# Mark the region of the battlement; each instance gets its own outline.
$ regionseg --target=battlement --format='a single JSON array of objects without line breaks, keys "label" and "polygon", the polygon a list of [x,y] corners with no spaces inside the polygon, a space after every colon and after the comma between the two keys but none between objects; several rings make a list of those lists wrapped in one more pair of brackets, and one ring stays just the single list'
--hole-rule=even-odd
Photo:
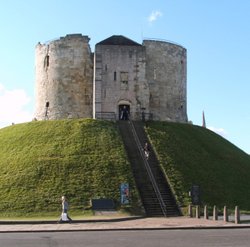
[{"label": "battlement", "polygon": [[80,34],[69,34],[64,37],[60,37],[60,40],[73,40],[78,39],[85,40],[87,42],[91,41],[90,40],[90,38],[88,36]]}]

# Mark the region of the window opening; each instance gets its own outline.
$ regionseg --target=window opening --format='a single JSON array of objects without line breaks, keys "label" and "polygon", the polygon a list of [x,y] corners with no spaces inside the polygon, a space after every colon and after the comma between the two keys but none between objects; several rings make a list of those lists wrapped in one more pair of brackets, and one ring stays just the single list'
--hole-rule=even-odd
[{"label": "window opening", "polygon": [[121,72],[120,74],[121,88],[123,90],[128,90],[128,72]]},{"label": "window opening", "polygon": [[45,68],[49,67],[49,55],[46,55],[44,62],[44,66]]},{"label": "window opening", "polygon": [[48,119],[48,114],[49,106],[49,102],[47,101],[45,105],[45,119]]}]

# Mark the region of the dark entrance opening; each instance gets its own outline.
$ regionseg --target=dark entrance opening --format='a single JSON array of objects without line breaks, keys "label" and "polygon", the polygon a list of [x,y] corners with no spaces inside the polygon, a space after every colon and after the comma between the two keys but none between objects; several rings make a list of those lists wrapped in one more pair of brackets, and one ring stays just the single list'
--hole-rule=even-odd
[{"label": "dark entrance opening", "polygon": [[124,105],[119,105],[119,119],[122,120],[127,120],[129,119],[130,111],[130,106],[128,105],[122,104]]}]

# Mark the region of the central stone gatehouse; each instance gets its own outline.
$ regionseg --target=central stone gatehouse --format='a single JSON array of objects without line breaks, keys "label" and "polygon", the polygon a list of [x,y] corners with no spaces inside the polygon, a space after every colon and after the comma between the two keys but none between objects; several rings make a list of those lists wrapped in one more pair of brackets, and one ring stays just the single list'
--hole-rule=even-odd
[{"label": "central stone gatehouse", "polygon": [[186,94],[187,74],[186,69],[187,61],[185,48],[179,45],[170,42],[154,40],[145,40],[140,44],[121,35],[114,35],[96,44],[94,53],[92,53],[89,43],[89,37],[78,34],[71,34],[45,44],[38,43],[36,47],[36,103],[35,116],[36,120],[53,119],[80,118],[104,118],[116,120],[121,119],[125,110],[130,120],[141,120],[142,116],[148,119],[166,121],[187,122],[187,106]]}]

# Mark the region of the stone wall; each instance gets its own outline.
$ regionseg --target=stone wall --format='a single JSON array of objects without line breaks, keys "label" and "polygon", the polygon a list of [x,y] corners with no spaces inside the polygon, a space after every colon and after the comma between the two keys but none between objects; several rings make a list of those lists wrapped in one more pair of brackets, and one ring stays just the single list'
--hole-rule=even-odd
[{"label": "stone wall", "polygon": [[119,106],[126,105],[129,107],[131,120],[140,118],[141,110],[142,107],[148,107],[148,99],[149,93],[147,84],[145,78],[145,54],[143,46],[109,45],[96,45],[95,52],[95,82],[94,86],[95,90],[94,103],[95,106],[94,111],[98,116],[98,112],[114,112],[117,120],[120,117]]},{"label": "stone wall", "polygon": [[149,111],[153,113],[154,120],[187,122],[186,95],[186,77],[187,73],[186,68],[186,49],[178,45],[167,42],[151,40],[144,40],[143,44],[146,50],[146,78],[148,82],[150,94],[149,101]]},{"label": "stone wall", "polygon": [[92,111],[93,105],[92,101],[93,89],[93,61],[91,51],[88,42],[89,42],[89,38],[80,34],[75,34],[73,35],[67,35],[67,36],[51,42],[48,44],[42,44],[38,43],[36,47],[36,62],[35,66],[36,70],[36,86],[35,90],[36,94],[36,108],[35,116],[38,120],[43,119],[58,119],[73,118],[92,117]]},{"label": "stone wall", "polygon": [[89,38],[80,34],[72,34],[45,44],[38,43],[36,47],[36,108],[35,116],[38,120],[49,119],[83,118],[90,117],[96,118],[103,117],[106,112],[108,118],[120,119],[122,107],[126,106],[129,110],[130,119],[137,120],[142,119],[142,110],[148,116],[152,116],[154,120],[182,122],[187,122],[187,101],[186,97],[187,73],[186,68],[187,64],[186,49],[178,45],[164,41],[150,40],[144,40],[142,45],[120,35],[115,35],[95,45],[95,54],[93,56],[89,44]]}]

